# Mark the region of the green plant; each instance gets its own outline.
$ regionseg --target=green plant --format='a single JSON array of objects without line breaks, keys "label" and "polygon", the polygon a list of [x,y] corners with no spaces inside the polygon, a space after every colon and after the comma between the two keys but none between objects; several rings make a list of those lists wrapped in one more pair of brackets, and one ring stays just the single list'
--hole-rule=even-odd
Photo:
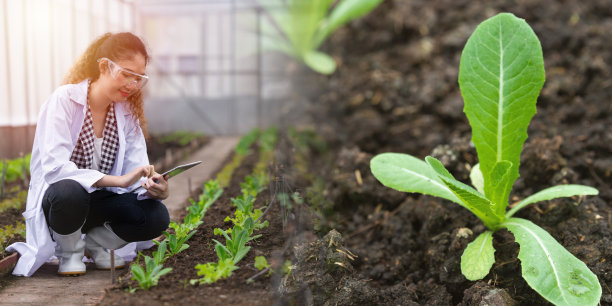
[{"label": "green plant", "polygon": [[251,153],[250,149],[251,145],[256,142],[261,132],[258,128],[255,128],[248,133],[242,136],[235,148],[235,153],[238,155],[247,155]]},{"label": "green plant", "polygon": [[378,6],[383,0],[296,0],[288,1],[276,0],[274,1],[265,1],[266,5],[262,4],[269,17],[262,27],[262,38],[264,50],[280,51],[301,61],[317,72],[325,74],[332,74],[336,68],[336,63],[330,56],[317,50],[327,37],[337,29],[349,22],[365,15]]},{"label": "green plant", "polygon": [[189,247],[189,245],[185,243],[188,240],[195,234],[196,230],[193,230],[187,233],[179,235],[171,234],[166,231],[163,232],[164,236],[166,236],[165,243],[167,240],[168,253],[172,256],[183,251]]},{"label": "green plant", "polygon": [[[30,162],[31,158],[31,154],[28,154],[23,157],[17,158],[10,160],[2,160],[0,163],[0,176],[5,170],[5,176],[4,178],[5,182],[11,182],[15,181],[19,179],[25,179],[29,172]],[[6,166],[6,171],[4,168]]]},{"label": "green plant", "polygon": [[255,259],[254,267],[259,270],[262,270],[270,267],[270,264],[269,264],[264,256],[256,256]]},{"label": "green plant", "polygon": [[250,246],[246,246],[246,243],[252,240],[259,238],[262,235],[256,235],[250,238],[250,233],[252,233],[254,228],[254,220],[250,217],[244,222],[243,226],[235,225],[230,233],[219,228],[214,229],[215,234],[221,233],[225,238],[227,240],[225,245],[214,239],[216,252],[220,261],[228,259],[228,258],[233,260],[234,264],[238,263],[248,252],[250,250]]},{"label": "green plant", "polygon": [[196,265],[197,273],[198,276],[204,276],[199,279],[191,279],[189,283],[193,285],[197,283],[201,285],[204,284],[212,284],[220,279],[229,277],[234,270],[238,269],[231,258],[226,258],[228,259],[220,260],[217,262],[213,262],[204,264],[200,264]]},{"label": "green plant", "polygon": [[15,239],[19,237],[25,237],[25,224],[19,220],[16,224],[12,225],[7,225],[0,229],[0,253],[3,253],[6,246],[10,243],[11,239]]},{"label": "green plant", "polygon": [[240,183],[241,190],[243,195],[248,194],[254,197],[258,194],[266,189],[266,175],[262,173],[256,174],[246,176],[243,182]]},{"label": "green plant", "polygon": [[[172,268],[163,268],[162,262],[158,262],[159,258],[156,259],[148,256],[144,256],[145,264],[145,270],[137,263],[131,265],[132,278],[130,279],[137,281],[141,289],[147,290],[152,287],[157,285],[159,278],[164,275],[172,271]],[[139,257],[144,255],[139,252]]]},{"label": "green plant", "polygon": [[204,137],[204,134],[200,132],[196,132],[181,130],[172,133],[161,136],[158,138],[159,143],[164,144],[175,142],[179,144],[180,146],[184,146],[190,143],[196,139]]},{"label": "green plant", "polygon": [[562,246],[547,232],[528,220],[512,217],[516,211],[534,202],[578,195],[595,195],[599,192],[591,187],[579,185],[565,185],[550,187],[524,199],[506,213],[509,194],[518,175],[519,162],[523,144],[527,137],[527,127],[536,110],[535,104],[544,81],[544,66],[541,48],[538,38],[525,21],[507,13],[503,13],[488,19],[479,25],[466,44],[460,61],[459,82],[465,105],[464,109],[473,131],[472,140],[476,147],[480,164],[474,167],[470,176],[476,189],[456,180],[444,167],[441,162],[432,157],[426,157],[425,162],[406,154],[386,153],[378,155],[371,160],[371,169],[376,178],[386,186],[405,192],[417,192],[441,197],[463,206],[482,220],[488,229],[467,246],[461,260],[461,272],[470,280],[482,279],[488,274],[495,260],[492,239],[493,232],[505,228],[512,232],[520,247],[519,258],[522,264],[522,276],[532,288],[549,301],[558,305],[596,305],[601,297],[601,287],[597,278],[584,263],[575,257]]},{"label": "green plant", "polygon": [[17,195],[13,197],[4,199],[5,200],[0,201],[0,213],[1,213],[10,209],[13,209],[18,210],[24,208],[27,198],[27,190],[21,190]]}]

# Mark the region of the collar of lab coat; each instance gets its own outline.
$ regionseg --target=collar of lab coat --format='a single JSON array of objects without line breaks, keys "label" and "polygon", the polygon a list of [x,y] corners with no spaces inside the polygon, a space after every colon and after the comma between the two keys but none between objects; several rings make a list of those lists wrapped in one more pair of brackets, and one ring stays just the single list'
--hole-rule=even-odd
[{"label": "collar of lab coat", "polygon": [[[86,79],[81,82],[75,85],[68,88],[68,95],[71,100],[83,106],[83,115],[86,112],[87,96],[88,85],[89,79]],[[129,115],[129,111],[126,108],[126,101],[115,102],[116,116],[123,115]],[[119,119],[122,120],[123,118]]]}]

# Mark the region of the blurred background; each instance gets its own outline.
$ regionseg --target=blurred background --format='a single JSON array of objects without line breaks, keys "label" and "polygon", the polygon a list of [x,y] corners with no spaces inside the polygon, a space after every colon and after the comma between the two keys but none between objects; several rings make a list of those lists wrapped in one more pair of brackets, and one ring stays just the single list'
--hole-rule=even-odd
[{"label": "blurred background", "polygon": [[239,135],[253,128],[277,124],[283,111],[288,111],[280,105],[290,91],[290,83],[286,77],[287,58],[277,53],[261,53],[261,38],[262,11],[253,0],[26,0],[18,1],[0,0],[0,158],[14,158],[30,152],[39,110],[51,93],[59,86],[73,63],[95,38],[107,32],[130,31],[144,39],[152,58],[146,70],[151,80],[145,88],[145,111],[151,133],[166,133],[179,130],[197,131],[212,135]]}]

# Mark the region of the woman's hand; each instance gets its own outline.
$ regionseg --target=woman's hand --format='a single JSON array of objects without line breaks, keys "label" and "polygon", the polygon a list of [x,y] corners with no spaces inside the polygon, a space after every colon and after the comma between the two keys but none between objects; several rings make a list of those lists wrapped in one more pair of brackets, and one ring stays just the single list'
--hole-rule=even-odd
[{"label": "woman's hand", "polygon": [[167,174],[165,177],[158,173],[154,173],[147,181],[142,184],[143,188],[147,189],[148,196],[154,198],[162,200],[166,199],[169,195],[169,189],[167,181],[169,177]]},{"label": "woman's hand", "polygon": [[121,182],[120,187],[126,188],[134,184],[139,181],[142,177],[146,177],[151,178],[155,173],[153,165],[149,165],[145,166],[140,166],[125,174],[120,176]]}]

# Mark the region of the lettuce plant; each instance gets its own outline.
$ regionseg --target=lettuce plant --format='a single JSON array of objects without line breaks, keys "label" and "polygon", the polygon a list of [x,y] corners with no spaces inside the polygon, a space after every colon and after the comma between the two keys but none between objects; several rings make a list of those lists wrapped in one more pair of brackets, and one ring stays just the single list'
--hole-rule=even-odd
[{"label": "lettuce plant", "polygon": [[227,258],[223,260],[220,259],[218,262],[212,262],[204,264],[200,264],[196,265],[197,273],[198,276],[203,276],[199,279],[191,279],[190,282],[191,285],[198,284],[200,285],[205,284],[212,284],[220,279],[224,279],[230,276],[234,270],[238,269],[231,258]]},{"label": "lettuce plant", "polygon": [[160,277],[172,271],[172,268],[163,268],[163,262],[165,256],[160,252],[158,252],[159,256],[152,257],[144,256],[145,264],[145,270],[140,265],[136,264],[131,265],[132,279],[137,281],[141,289],[147,290],[152,287],[157,285]]},{"label": "lettuce plant", "polygon": [[507,212],[509,194],[517,177],[522,146],[527,137],[527,128],[536,110],[536,101],[545,79],[542,51],[538,38],[526,22],[508,13],[502,13],[481,23],[468,40],[461,56],[459,75],[459,84],[465,104],[464,110],[472,128],[472,139],[478,154],[479,164],[474,166],[470,177],[475,188],[456,180],[437,159],[429,156],[423,161],[406,154],[386,153],[375,156],[371,161],[372,174],[384,185],[400,191],[421,193],[440,197],[459,204],[481,219],[488,229],[467,246],[461,258],[461,271],[468,280],[483,279],[489,272],[495,260],[492,234],[498,230],[508,228],[521,248],[518,257],[521,261],[523,277],[530,286],[547,300],[557,305],[597,305],[602,292],[598,279],[583,262],[572,255],[547,232],[530,221],[512,216],[520,209],[532,203],[562,197],[569,197],[577,195],[595,195],[599,192],[591,187],[579,185],[559,185],[542,190],[524,199]]},{"label": "lettuce plant", "polygon": [[[336,68],[336,63],[330,56],[317,50],[327,37],[337,29],[350,21],[364,16],[378,6],[383,0],[291,0],[287,1],[281,0],[266,0],[263,6],[267,15],[266,22],[262,26],[262,40],[264,50],[280,51],[304,63],[316,72],[324,74],[332,74]],[[259,0],[262,4],[265,1]]]}]

